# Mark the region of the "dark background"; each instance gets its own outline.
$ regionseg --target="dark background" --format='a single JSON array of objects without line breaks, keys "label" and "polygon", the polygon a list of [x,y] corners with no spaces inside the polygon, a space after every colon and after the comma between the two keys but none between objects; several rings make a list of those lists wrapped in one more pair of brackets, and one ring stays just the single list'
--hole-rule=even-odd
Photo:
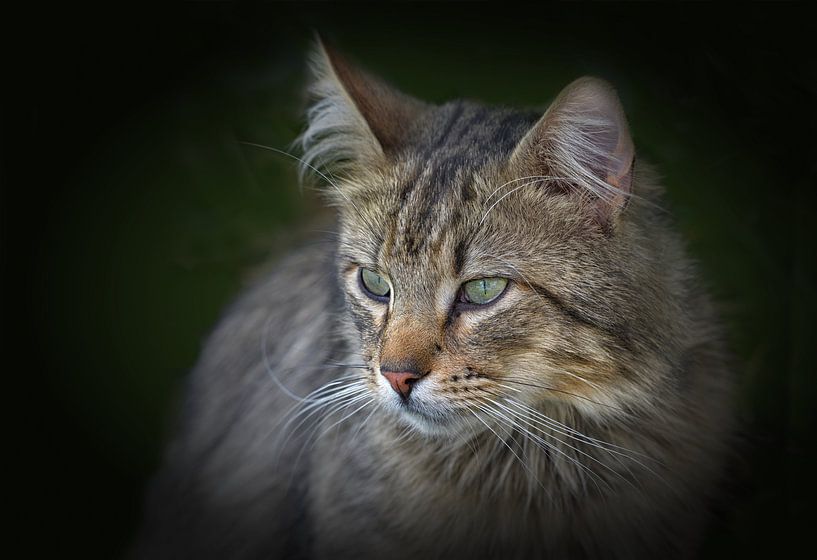
[{"label": "dark background", "polygon": [[463,95],[487,102],[544,107],[568,81],[589,73],[614,82],[628,112],[638,152],[659,167],[668,190],[668,201],[723,310],[740,373],[740,405],[747,442],[730,478],[733,495],[708,539],[707,555],[765,555],[795,549],[811,536],[815,465],[815,300],[813,226],[817,165],[815,103],[814,27],[806,9],[793,5],[751,5],[720,10],[711,5],[561,5],[536,7],[505,4],[268,5],[262,8],[191,2],[156,8],[6,10],[3,21],[2,219],[3,350],[9,462],[22,470],[6,477],[9,493],[21,496],[7,507],[29,531],[10,531],[10,544],[22,544],[32,556],[77,551],[84,557],[115,557],[124,550],[140,520],[144,484],[156,466],[181,379],[196,360],[202,339],[254,269],[320,227],[326,216],[313,192],[299,193],[292,160],[239,143],[246,140],[285,150],[301,129],[306,55],[313,27],[323,31],[351,56],[406,91],[435,103]]}]

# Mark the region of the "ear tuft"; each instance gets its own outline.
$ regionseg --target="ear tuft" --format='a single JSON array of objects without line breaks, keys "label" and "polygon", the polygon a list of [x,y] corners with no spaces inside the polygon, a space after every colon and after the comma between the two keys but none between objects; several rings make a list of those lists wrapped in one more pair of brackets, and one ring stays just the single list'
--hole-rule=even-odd
[{"label": "ear tuft", "polygon": [[399,92],[355,66],[318,36],[310,59],[313,79],[309,92],[312,100],[307,112],[307,127],[298,140],[303,152],[302,176],[314,168],[333,172],[352,171],[362,166],[379,165],[391,154],[399,150],[405,140],[407,130],[411,123],[426,107],[423,103]]}]

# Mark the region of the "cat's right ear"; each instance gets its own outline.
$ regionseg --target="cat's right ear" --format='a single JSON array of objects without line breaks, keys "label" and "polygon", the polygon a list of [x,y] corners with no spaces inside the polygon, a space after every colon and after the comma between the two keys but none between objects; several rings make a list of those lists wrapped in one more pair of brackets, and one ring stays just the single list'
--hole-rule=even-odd
[{"label": "cat's right ear", "polygon": [[390,155],[398,151],[406,140],[407,131],[411,124],[428,106],[420,101],[400,92],[351,63],[317,34],[311,60],[313,79],[310,89],[311,103],[307,113],[307,128],[299,139],[303,152],[303,161],[312,168],[352,174],[359,169],[383,164]]}]

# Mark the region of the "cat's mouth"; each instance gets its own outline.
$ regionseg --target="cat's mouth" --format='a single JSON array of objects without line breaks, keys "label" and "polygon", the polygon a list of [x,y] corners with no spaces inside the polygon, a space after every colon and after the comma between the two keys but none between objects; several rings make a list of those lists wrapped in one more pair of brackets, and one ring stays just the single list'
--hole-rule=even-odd
[{"label": "cat's mouth", "polygon": [[386,376],[378,375],[378,392],[387,408],[401,423],[406,424],[424,435],[433,436],[449,436],[460,431],[456,428],[461,422],[461,418],[448,407],[435,392],[436,387],[426,379],[419,383],[413,384],[409,391],[401,392],[396,389],[386,381]]}]

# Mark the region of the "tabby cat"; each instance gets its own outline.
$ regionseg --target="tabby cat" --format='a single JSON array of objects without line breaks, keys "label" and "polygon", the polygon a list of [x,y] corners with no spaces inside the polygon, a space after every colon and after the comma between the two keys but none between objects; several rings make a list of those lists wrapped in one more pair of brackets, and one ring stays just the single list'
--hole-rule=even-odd
[{"label": "tabby cat", "polygon": [[543,115],[458,101],[433,106],[399,92],[318,42],[307,127],[301,138],[303,172],[319,179],[337,210],[337,236],[290,255],[235,303],[211,336],[189,381],[180,425],[150,495],[148,517],[135,555],[147,558],[659,558],[695,555],[730,447],[732,379],[714,309],[662,205],[661,190],[649,169],[637,158],[622,107],[612,87],[597,78],[581,78],[564,89]]}]

